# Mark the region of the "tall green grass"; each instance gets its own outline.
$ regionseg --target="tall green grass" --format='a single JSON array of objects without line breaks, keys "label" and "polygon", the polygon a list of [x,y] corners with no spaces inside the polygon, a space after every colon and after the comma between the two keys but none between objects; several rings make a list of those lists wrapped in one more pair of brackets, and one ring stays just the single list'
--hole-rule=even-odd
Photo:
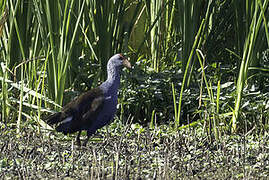
[{"label": "tall green grass", "polygon": [[199,40],[201,37],[202,30],[204,26],[204,20],[203,20],[197,33],[195,40],[193,44],[192,50],[190,52],[189,56],[188,61],[185,68],[183,80],[181,88],[179,97],[179,101],[177,110],[178,112],[175,121],[175,127],[178,128],[180,124],[180,120],[182,108],[181,107],[182,105],[183,93],[185,89],[185,84],[187,80],[188,72],[187,70],[191,64],[191,61],[195,52],[195,50],[197,47]]},{"label": "tall green grass", "polygon": [[[268,0],[248,1],[209,1],[161,0],[151,1],[139,0],[109,1],[87,0],[76,0],[56,1],[52,0],[36,1],[24,1],[0,0],[1,17],[8,17],[0,21],[1,46],[0,53],[1,68],[0,72],[1,86],[1,117],[3,122],[16,122],[18,131],[20,129],[22,122],[36,123],[42,126],[46,126],[42,119],[44,112],[49,112],[60,109],[66,98],[67,90],[73,91],[77,90],[77,82],[86,89],[97,85],[106,78],[106,64],[110,56],[116,53],[137,54],[132,62],[139,61],[146,57],[146,63],[157,73],[167,70],[172,73],[181,71],[184,77],[177,81],[182,81],[180,89],[176,89],[176,85],[172,87],[174,102],[170,102],[174,109],[174,119],[176,129],[181,125],[182,107],[184,103],[183,93],[191,83],[196,83],[195,72],[201,71],[201,95],[205,91],[210,103],[209,119],[204,119],[213,123],[213,129],[216,137],[219,136],[218,128],[220,120],[222,114],[220,96],[221,87],[219,78],[216,83],[207,78],[208,74],[206,68],[212,62],[208,61],[209,52],[205,50],[207,37],[214,29],[214,19],[217,8],[226,3],[230,5],[228,11],[234,14],[233,34],[234,43],[228,51],[237,57],[235,66],[228,58],[226,63],[235,67],[234,73],[238,73],[236,81],[235,106],[227,114],[233,113],[230,128],[235,132],[238,128],[244,88],[248,82],[248,76],[252,73],[259,70],[259,54],[268,47],[269,35],[267,26],[268,12]],[[151,127],[157,123],[158,111],[152,107],[152,112],[148,112],[151,118]],[[80,75],[81,73],[91,85],[87,88]],[[218,86],[217,92],[213,92],[214,83]],[[137,42],[130,39],[142,39]],[[140,33],[135,32],[138,28]]]},{"label": "tall green grass", "polygon": [[[241,45],[243,52],[242,60],[240,63],[240,67],[237,81],[236,92],[237,97],[236,97],[234,110],[232,120],[232,131],[235,132],[237,131],[238,120],[240,115],[240,107],[242,99],[243,91],[244,88],[247,83],[247,78],[250,64],[255,64],[255,59],[257,62],[257,53],[261,50],[261,46],[258,45],[263,43],[263,41],[269,41],[264,38],[260,38],[264,35],[264,31],[261,31],[262,20],[264,19],[264,10],[267,9],[268,1],[264,0],[262,6],[258,6],[261,1],[246,1],[245,8],[239,8],[237,5],[235,10],[242,15],[244,13],[247,21],[245,27],[247,27],[247,31],[245,35],[245,41],[243,46]],[[267,21],[264,22],[266,28],[267,30]],[[238,31],[241,31],[242,27],[238,27]],[[266,47],[268,48],[269,43]],[[254,9],[254,13],[252,13],[253,11]],[[259,39],[259,41],[256,40]],[[237,21],[240,22],[242,21]]]},{"label": "tall green grass", "polygon": [[[51,111],[48,109],[44,109],[44,106],[51,109],[59,109],[63,103],[64,94],[66,89],[71,86],[74,79],[72,66],[77,65],[79,61],[90,61],[84,64],[96,63],[100,64],[100,70],[95,79],[95,83],[106,78],[106,63],[110,56],[116,53],[128,53],[128,40],[137,16],[141,7],[141,2],[135,5],[135,11],[130,15],[131,20],[125,18],[126,13],[132,4],[126,1],[107,1],[103,2],[88,0],[74,0],[60,1],[47,0],[43,1],[34,1],[26,3],[22,1],[0,1],[6,3],[5,9],[9,9],[9,14],[7,19],[7,23],[3,22],[3,35],[1,39],[1,79],[1,95],[3,99],[1,106],[2,115],[1,117],[4,121],[9,120],[14,121],[16,118],[18,131],[21,125],[22,119],[31,119],[45,125],[40,119],[43,111]],[[10,92],[10,89],[16,88]]]},{"label": "tall green grass", "polygon": [[[205,32],[205,27],[207,27],[209,23],[209,18],[211,10],[210,8],[212,1],[209,1],[206,5],[207,8],[203,9],[201,2],[189,1],[185,1],[177,0],[176,3],[179,11],[177,15],[179,20],[177,23],[177,29],[180,31],[182,40],[182,51],[181,55],[182,67],[184,74],[183,80],[180,92],[179,99],[178,107],[177,109],[178,113],[175,119],[175,127],[178,127],[180,125],[180,121],[182,109],[181,107],[182,105],[183,93],[186,87],[184,86],[188,86],[190,79],[192,75],[192,71],[195,60],[196,59],[195,54],[196,49],[200,48],[202,44],[204,36],[208,33],[209,29]],[[201,19],[203,17],[206,19]]]}]

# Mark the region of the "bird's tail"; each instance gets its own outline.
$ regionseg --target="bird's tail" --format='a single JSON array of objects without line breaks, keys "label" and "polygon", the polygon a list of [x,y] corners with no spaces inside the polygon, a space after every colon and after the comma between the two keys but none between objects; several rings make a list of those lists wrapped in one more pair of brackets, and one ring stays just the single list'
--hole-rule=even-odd
[{"label": "bird's tail", "polygon": [[60,125],[56,127],[56,131],[59,132],[61,132],[65,134],[66,135],[68,133],[72,133],[75,131],[72,131],[71,127],[70,129],[70,124],[72,123],[69,122],[67,123],[60,124]]},{"label": "bird's tail", "polygon": [[68,116],[70,117],[65,117],[67,118],[63,119],[60,125],[56,127],[56,131],[61,132],[63,132],[65,134],[69,133],[73,133],[77,131],[77,129],[76,125],[72,122],[73,118],[72,116]]},{"label": "bird's tail", "polygon": [[46,121],[49,125],[52,125],[60,122],[61,120],[61,112],[56,112],[58,113],[55,113],[49,116]]},{"label": "bird's tail", "polygon": [[50,126],[51,125],[55,124],[60,123],[56,128],[56,129],[57,132],[61,132],[65,134],[69,133],[73,133],[77,131],[78,130],[76,124],[74,125],[73,121],[72,123],[73,118],[74,117],[70,116],[64,118],[62,117],[62,113],[60,112],[53,114],[47,118],[47,122]]}]

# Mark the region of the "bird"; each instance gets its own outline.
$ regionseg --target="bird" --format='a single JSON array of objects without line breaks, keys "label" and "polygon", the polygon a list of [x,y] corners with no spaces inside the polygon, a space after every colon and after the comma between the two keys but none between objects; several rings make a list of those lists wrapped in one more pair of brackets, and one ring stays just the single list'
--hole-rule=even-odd
[{"label": "bird", "polygon": [[126,57],[121,54],[114,54],[109,60],[107,64],[107,79],[101,85],[86,92],[82,94],[64,106],[60,112],[57,112],[49,116],[46,120],[47,124],[52,125],[57,124],[56,131],[61,132],[66,135],[78,132],[76,139],[77,146],[81,146],[80,135],[83,130],[87,131],[87,137],[83,144],[85,147],[89,139],[97,130],[103,127],[113,120],[116,112],[116,108],[118,100],[118,90],[120,83],[120,72],[123,66],[131,69],[131,64]]}]

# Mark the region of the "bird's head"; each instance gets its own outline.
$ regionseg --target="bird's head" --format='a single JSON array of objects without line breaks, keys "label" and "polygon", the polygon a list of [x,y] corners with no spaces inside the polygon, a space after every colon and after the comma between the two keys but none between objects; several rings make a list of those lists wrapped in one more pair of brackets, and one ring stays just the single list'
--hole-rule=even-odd
[{"label": "bird's head", "polygon": [[116,54],[110,58],[108,62],[108,68],[111,67],[119,68],[120,67],[124,66],[128,68],[131,68],[131,65],[127,58],[125,57],[121,54]]}]

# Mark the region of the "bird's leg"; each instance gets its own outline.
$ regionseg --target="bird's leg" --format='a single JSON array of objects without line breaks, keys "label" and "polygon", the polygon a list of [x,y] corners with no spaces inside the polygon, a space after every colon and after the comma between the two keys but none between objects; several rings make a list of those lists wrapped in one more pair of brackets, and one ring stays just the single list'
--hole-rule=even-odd
[{"label": "bird's leg", "polygon": [[87,137],[83,144],[84,147],[86,147],[86,145],[91,135],[90,131],[87,131]]},{"label": "bird's leg", "polygon": [[81,133],[81,129],[78,133],[76,140],[77,145],[80,147],[81,145],[80,137]]},{"label": "bird's leg", "polygon": [[106,136],[108,140],[110,137],[108,126],[106,124],[105,128],[106,126]]}]

